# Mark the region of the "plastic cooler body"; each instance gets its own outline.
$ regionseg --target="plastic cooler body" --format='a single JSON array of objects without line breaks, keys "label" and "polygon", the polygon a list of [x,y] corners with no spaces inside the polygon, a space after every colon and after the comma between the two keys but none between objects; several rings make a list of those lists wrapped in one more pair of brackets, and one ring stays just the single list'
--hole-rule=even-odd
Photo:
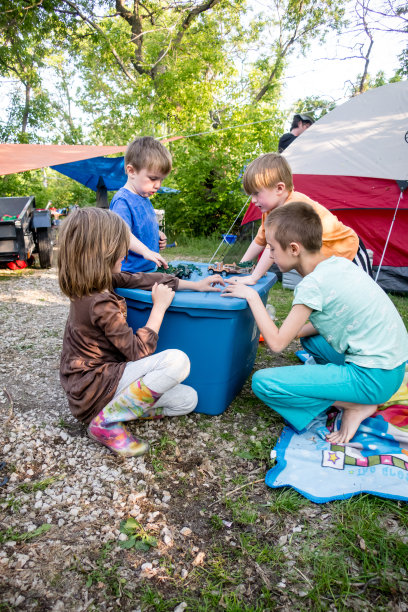
[{"label": "plastic cooler body", "polygon": [[[222,414],[238,393],[252,370],[255,361],[259,339],[259,331],[246,300],[237,298],[222,298],[218,293],[183,291],[178,291],[175,296],[171,305],[166,312],[159,334],[157,352],[176,347],[188,354],[191,364],[191,371],[184,383],[193,387],[198,393],[198,402],[196,412],[212,415]],[[146,325],[152,306],[151,292],[135,289],[117,289],[117,293],[126,298],[128,311],[127,322],[135,330]],[[269,290],[276,281],[276,274],[269,273],[254,286],[265,305]],[[171,261],[172,265],[192,263],[203,271],[201,277],[195,271],[189,280],[198,280],[208,275],[206,263]]]}]

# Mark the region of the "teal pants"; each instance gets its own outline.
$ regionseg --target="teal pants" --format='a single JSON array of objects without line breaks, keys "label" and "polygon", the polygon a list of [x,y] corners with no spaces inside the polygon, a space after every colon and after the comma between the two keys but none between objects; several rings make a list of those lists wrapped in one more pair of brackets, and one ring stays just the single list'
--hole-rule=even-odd
[{"label": "teal pants", "polygon": [[277,412],[298,432],[306,428],[316,416],[327,410],[336,400],[340,401],[367,404],[380,404],[386,402],[398,389],[402,382],[405,370],[405,362],[391,370],[375,368],[365,368],[345,361],[343,355],[336,352],[321,335],[301,338],[302,345],[315,359],[317,365],[303,365],[263,369],[255,373],[252,380],[252,390],[264,403]]}]

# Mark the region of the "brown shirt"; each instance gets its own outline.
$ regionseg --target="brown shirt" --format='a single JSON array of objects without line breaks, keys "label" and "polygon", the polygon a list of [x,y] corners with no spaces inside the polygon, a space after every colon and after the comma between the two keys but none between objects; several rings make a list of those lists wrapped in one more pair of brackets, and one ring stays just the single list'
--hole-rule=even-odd
[{"label": "brown shirt", "polygon": [[[71,300],[70,309],[64,335],[60,366],[60,378],[61,384],[68,397],[69,404],[72,414],[81,421],[89,423],[114,396],[127,362],[137,360],[152,354],[156,349],[158,335],[148,327],[142,327],[134,333],[125,320],[127,312],[125,299],[110,291],[106,291]],[[113,275],[113,287],[132,288],[150,290],[155,282],[168,285],[175,291],[178,287],[178,279],[171,275],[156,273],[140,273],[134,274],[123,272]]]}]

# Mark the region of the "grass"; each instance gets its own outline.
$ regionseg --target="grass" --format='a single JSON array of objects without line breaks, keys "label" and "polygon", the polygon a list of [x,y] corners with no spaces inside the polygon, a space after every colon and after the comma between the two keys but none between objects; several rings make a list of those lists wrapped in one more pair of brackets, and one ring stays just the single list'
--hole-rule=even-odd
[{"label": "grass", "polygon": [[[84,565],[76,558],[70,570],[80,576],[94,603],[89,609],[136,610],[140,608],[143,612],[171,612],[183,601],[187,604],[186,612],[272,612],[276,610],[345,612],[361,610],[372,612],[403,609],[399,604],[408,602],[408,504],[364,494],[351,499],[322,505],[314,504],[293,489],[268,489],[261,481],[271,464],[269,455],[283,426],[281,418],[258,401],[247,384],[225,413],[216,418],[200,414],[182,417],[177,421],[187,433],[186,438],[177,443],[164,427],[145,460],[152,465],[159,488],[171,491],[170,509],[164,512],[175,524],[192,526],[192,539],[183,543],[176,535],[173,547],[164,551],[161,536],[146,531],[144,520],[124,518],[117,526],[128,537],[102,545],[91,555],[92,565]],[[219,449],[228,448],[228,453],[213,481],[198,470],[200,464],[185,467],[183,474],[173,486],[170,478],[180,451],[183,460],[189,437],[198,434],[209,434],[202,457],[217,459]],[[182,239],[176,247],[164,252],[167,259],[209,261],[219,244],[219,235],[205,239]],[[277,319],[281,323],[290,310],[294,293],[277,282],[270,293],[269,302],[275,306]],[[11,530],[0,533],[2,542],[12,539],[21,548],[48,530],[49,526],[41,526],[29,534]],[[140,564],[160,557],[161,579],[138,579]],[[57,477],[52,477],[30,483],[23,483],[19,488],[25,494],[47,489]],[[264,345],[259,345],[256,367],[273,367],[274,359]],[[408,298],[401,296],[390,296],[407,326],[408,322]],[[192,568],[193,544],[206,553],[203,566]],[[9,510],[18,513],[20,500],[10,495],[5,501]],[[291,349],[283,353],[283,366],[299,362]],[[190,571],[184,581],[178,574],[182,566]],[[206,490],[200,483],[209,479],[215,487]],[[57,425],[65,429],[70,425],[61,418]],[[191,487],[196,485],[199,492],[191,493]]]},{"label": "grass", "polygon": [[209,237],[190,238],[186,237],[177,238],[175,247],[169,248],[162,252],[165,258],[169,261],[186,259],[196,261],[209,261],[217,249],[221,242],[221,235],[214,234]]},{"label": "grass", "polygon": [[[172,610],[177,603],[185,600],[189,609],[200,611],[255,612],[282,609],[280,596],[285,593],[286,609],[322,611],[373,610],[398,609],[398,603],[408,601],[408,513],[406,504],[365,495],[320,506],[312,503],[292,489],[266,490],[252,485],[244,486],[265,473],[270,463],[269,454],[282,428],[281,418],[269,410],[261,407],[248,388],[244,388],[225,414],[221,424],[217,425],[204,415],[198,415],[195,424],[198,430],[209,432],[214,440],[224,443],[234,443],[234,424],[238,422],[245,441],[234,444],[233,454],[240,459],[250,461],[253,468],[250,478],[243,474],[231,474],[226,470],[218,475],[222,491],[237,489],[234,495],[219,495],[220,504],[206,508],[205,515],[213,543],[207,548],[205,565],[189,577],[189,587],[177,586],[177,597],[173,597],[160,587],[151,585],[142,597],[142,610]],[[193,239],[180,243],[176,249],[165,253],[167,258],[208,261],[220,242],[213,237],[207,241]],[[276,282],[267,300],[274,305],[279,324],[285,319],[291,308],[293,292]],[[389,295],[408,328],[408,298],[403,296]],[[267,348],[261,344],[258,352],[257,363],[274,362]],[[286,365],[299,362],[291,349],[283,354]],[[158,445],[157,454],[162,458],[162,450],[171,451],[166,439]]]}]

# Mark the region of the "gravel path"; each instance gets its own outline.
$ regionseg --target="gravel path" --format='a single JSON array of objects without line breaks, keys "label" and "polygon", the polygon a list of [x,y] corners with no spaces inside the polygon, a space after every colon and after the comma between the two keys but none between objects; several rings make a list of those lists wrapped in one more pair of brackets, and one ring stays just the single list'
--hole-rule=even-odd
[{"label": "gravel path", "polygon": [[[59,291],[55,269],[30,271],[20,275],[2,275],[0,283],[0,407],[2,460],[6,463],[0,472],[0,482],[5,475],[10,479],[0,490],[3,495],[0,506],[0,567],[4,585],[0,592],[7,609],[32,610],[137,610],[140,582],[168,579],[170,564],[172,579],[186,580],[194,569],[203,565],[209,543],[208,520],[203,509],[218,497],[232,479],[230,474],[251,473],[255,466],[246,460],[233,455],[243,418],[239,415],[225,423],[226,428],[216,448],[212,440],[224,430],[223,416],[210,418],[195,414],[188,418],[144,423],[137,428],[140,435],[151,443],[153,451],[144,458],[118,458],[86,437],[85,428],[70,416],[66,399],[59,383],[58,373],[62,336],[68,309],[68,301]],[[145,542],[145,550],[121,548],[130,536],[120,532],[120,521],[130,517],[138,521],[134,531],[138,543]]]},{"label": "gravel path", "polygon": [[[363,496],[351,502],[315,505],[291,490],[273,491],[263,484],[271,450],[283,426],[279,417],[258,403],[247,384],[228,409],[218,417],[195,414],[177,419],[131,424],[131,428],[151,443],[151,451],[142,458],[119,458],[86,437],[86,428],[71,417],[58,377],[59,358],[69,301],[59,292],[55,270],[25,270],[22,274],[0,272],[0,611],[27,610],[61,612],[108,611],[157,612],[257,612],[319,610],[376,610],[408,611],[408,585],[406,564],[407,526],[405,505]],[[258,352],[256,368],[294,363],[294,345],[278,357],[263,349]],[[379,528],[375,516],[380,516],[384,538],[370,541],[372,531]],[[331,571],[334,566],[347,563],[347,576]],[[335,592],[344,587],[340,608],[334,602]],[[352,508],[361,513],[353,530]],[[345,533],[339,549],[336,538]]]}]

